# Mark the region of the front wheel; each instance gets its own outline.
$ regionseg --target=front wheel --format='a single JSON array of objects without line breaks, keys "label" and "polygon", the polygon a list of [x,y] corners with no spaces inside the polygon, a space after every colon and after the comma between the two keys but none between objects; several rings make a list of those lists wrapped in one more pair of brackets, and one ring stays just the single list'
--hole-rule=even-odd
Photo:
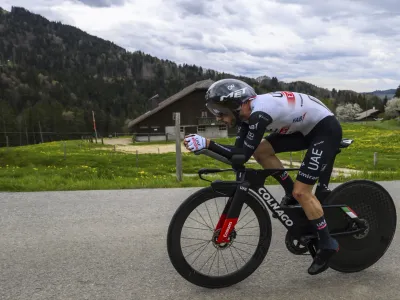
[{"label": "front wheel", "polygon": [[209,288],[223,288],[237,283],[248,277],[259,267],[266,255],[270,246],[272,229],[269,214],[260,203],[249,195],[245,200],[236,225],[229,239],[229,243],[219,244],[215,240],[219,232],[214,230],[229,197],[224,198],[210,187],[199,190],[182,203],[175,213],[168,228],[167,243],[168,254],[172,264],[179,274],[188,281],[199,286]]}]

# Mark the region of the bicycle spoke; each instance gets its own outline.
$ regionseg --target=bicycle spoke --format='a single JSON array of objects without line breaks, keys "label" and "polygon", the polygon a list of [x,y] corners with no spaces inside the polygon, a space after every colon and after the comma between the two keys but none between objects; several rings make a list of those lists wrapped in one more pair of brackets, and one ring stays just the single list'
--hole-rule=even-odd
[{"label": "bicycle spoke", "polygon": [[187,218],[190,219],[196,222],[205,226],[211,230],[212,231],[213,231],[212,228],[209,227],[209,226],[202,223],[190,217]]},{"label": "bicycle spoke", "polygon": [[233,247],[236,251],[240,257],[240,259],[241,257],[244,262],[245,264],[246,262],[242,256],[240,254],[236,248],[237,247]]},{"label": "bicycle spoke", "polygon": [[240,218],[239,219],[237,223],[239,223],[239,221],[245,218],[245,216],[252,210],[248,210],[244,216]]},{"label": "bicycle spoke", "polygon": [[209,245],[208,244],[207,242],[207,244],[204,242],[202,243],[203,245],[197,248],[189,254],[186,256],[185,255],[185,260],[187,256],[188,257],[195,252],[204,246],[205,243],[206,245],[205,246]]},{"label": "bicycle spoke", "polygon": [[236,239],[235,242],[236,243],[242,244],[249,245],[257,247],[257,245],[249,244],[237,241]]},{"label": "bicycle spoke", "polygon": [[195,240],[210,241],[212,240],[210,240],[196,238],[184,237],[180,237],[182,238]]},{"label": "bicycle spoke", "polygon": [[206,222],[202,216],[202,214],[201,216],[197,209],[196,207],[197,214],[198,213],[204,222],[205,223],[207,224],[207,228],[208,226],[212,231],[212,227],[209,226],[207,222]]},{"label": "bicycle spoke", "polygon": [[194,244],[181,247],[182,249],[185,248],[194,246],[202,244],[202,245],[206,243],[204,240],[203,242],[201,242]]},{"label": "bicycle spoke", "polygon": [[259,226],[256,226],[252,227],[241,227],[235,231],[237,232],[242,229],[248,229],[259,228]]},{"label": "bicycle spoke", "polygon": [[209,269],[208,274],[210,274],[212,267],[214,264],[215,259],[218,255],[219,252],[217,248],[217,251],[215,251],[215,255],[212,263],[211,264],[210,271]]},{"label": "bicycle spoke", "polygon": [[235,264],[238,271],[238,267],[234,256],[232,250],[230,246],[229,250],[230,250]]},{"label": "bicycle spoke", "polygon": [[211,229],[207,228],[209,229],[202,228],[199,228],[187,226],[182,227],[185,228],[189,228],[193,229],[204,230],[208,231]]},{"label": "bicycle spoke", "polygon": [[[203,265],[200,269],[199,271],[203,270],[202,269],[207,263],[211,258],[212,256],[213,258],[214,254],[212,254]],[[216,251],[218,251],[217,249]]]},{"label": "bicycle spoke", "polygon": [[217,254],[217,263],[218,277],[219,275],[219,252],[221,251],[218,251]]},{"label": "bicycle spoke", "polygon": [[214,197],[214,202],[216,206],[218,216],[220,216],[220,215],[217,203],[216,202],[215,198]]},{"label": "bicycle spoke", "polygon": [[221,256],[224,262],[224,264],[226,268],[227,273],[229,273],[226,263],[225,259],[224,258],[222,250],[221,252]]},{"label": "bicycle spoke", "polygon": [[203,268],[214,255],[218,250],[219,249],[215,250],[215,251],[206,261],[200,269],[199,271],[201,271]]},{"label": "bicycle spoke", "polygon": [[250,221],[248,222],[242,227],[236,230],[236,232],[237,232],[242,229],[246,227],[246,225],[250,223],[254,220],[256,219],[256,217],[254,218]]},{"label": "bicycle spoke", "polygon": [[209,270],[208,274],[210,274],[213,264],[215,260],[215,258],[218,254],[218,248],[215,253],[216,254],[213,259],[212,263]]},{"label": "bicycle spoke", "polygon": [[205,249],[208,245],[210,242],[210,240],[206,245],[206,247],[204,247],[204,248],[199,254],[193,262],[193,265],[194,263],[201,254]]},{"label": "bicycle spoke", "polygon": [[239,235],[242,236],[260,236],[258,235],[244,234],[243,234]]},{"label": "bicycle spoke", "polygon": [[211,223],[212,227],[215,228],[211,218],[211,216],[207,206],[205,202],[204,204],[207,210]]},{"label": "bicycle spoke", "polygon": [[250,255],[251,257],[251,253],[248,252],[243,250],[243,249],[236,247],[232,245],[232,247],[245,253]]}]

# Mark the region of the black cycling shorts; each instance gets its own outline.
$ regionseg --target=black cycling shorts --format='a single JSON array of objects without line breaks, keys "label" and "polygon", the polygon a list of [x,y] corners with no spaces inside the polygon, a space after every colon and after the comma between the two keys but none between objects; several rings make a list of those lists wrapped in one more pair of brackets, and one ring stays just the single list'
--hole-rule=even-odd
[{"label": "black cycling shorts", "polygon": [[334,116],[328,116],[322,120],[305,136],[299,132],[287,135],[283,134],[273,133],[266,137],[265,138],[271,145],[275,152],[275,153],[295,151],[307,150],[296,179],[297,180],[305,184],[314,185],[319,178],[321,173],[326,167],[328,163],[332,161],[340,145],[342,137],[342,129],[340,124]]}]

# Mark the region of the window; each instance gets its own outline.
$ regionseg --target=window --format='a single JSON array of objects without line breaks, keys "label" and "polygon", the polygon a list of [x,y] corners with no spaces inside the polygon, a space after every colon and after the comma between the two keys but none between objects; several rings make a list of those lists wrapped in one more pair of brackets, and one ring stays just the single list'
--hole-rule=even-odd
[{"label": "window", "polygon": [[201,117],[203,118],[207,118],[207,112],[206,111],[202,111]]},{"label": "window", "polygon": [[227,129],[226,125],[219,125],[219,130],[222,131]]},{"label": "window", "polygon": [[198,132],[205,132],[205,126],[198,126]]}]

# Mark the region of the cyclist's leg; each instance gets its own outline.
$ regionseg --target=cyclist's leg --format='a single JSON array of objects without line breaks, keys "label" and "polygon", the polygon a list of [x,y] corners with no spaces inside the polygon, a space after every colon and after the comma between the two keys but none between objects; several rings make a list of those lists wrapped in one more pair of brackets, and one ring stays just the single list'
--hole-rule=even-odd
[{"label": "cyclist's leg", "polygon": [[342,136],[342,131],[340,125],[334,117],[328,117],[321,122],[307,137],[311,142],[299,171],[294,186],[293,196],[295,197],[303,208],[307,217],[314,226],[319,238],[319,248],[322,250],[318,252],[314,261],[309,270],[309,274],[316,274],[323,271],[327,268],[329,257],[338,250],[338,242],[330,236],[328,226],[325,220],[323,210],[319,201],[312,193],[312,189],[319,177],[321,171],[325,169],[327,165],[334,157],[339,146]]},{"label": "cyclist's leg", "polygon": [[[284,168],[281,161],[275,156],[276,153],[292,151],[297,151],[309,148],[303,135],[299,133],[285,135],[273,133],[266,137],[260,144],[257,148],[253,156],[258,163],[264,168],[280,168]],[[281,185],[284,189],[286,194],[290,198],[292,194],[293,190],[293,181],[289,174],[285,171],[283,171],[272,175]],[[296,204],[296,200],[295,202],[290,204]]]},{"label": "cyclist's leg", "polygon": [[[319,229],[319,223],[323,223],[324,226],[326,226],[323,216],[324,215],[321,204],[312,192],[314,186],[319,177],[320,171],[332,156],[332,149],[335,145],[331,137],[325,136],[317,136],[312,142],[305,156],[297,176],[294,186],[293,196],[294,196],[303,208],[308,219]],[[327,234],[322,236],[320,241],[322,246],[330,248],[332,243],[328,231],[326,230]]]},{"label": "cyclist's leg", "polygon": [[330,181],[335,159],[338,152],[336,152],[336,154],[327,165],[326,167],[321,173],[319,177],[315,192],[315,194],[318,199],[322,204],[331,191],[329,188],[329,183]]}]

